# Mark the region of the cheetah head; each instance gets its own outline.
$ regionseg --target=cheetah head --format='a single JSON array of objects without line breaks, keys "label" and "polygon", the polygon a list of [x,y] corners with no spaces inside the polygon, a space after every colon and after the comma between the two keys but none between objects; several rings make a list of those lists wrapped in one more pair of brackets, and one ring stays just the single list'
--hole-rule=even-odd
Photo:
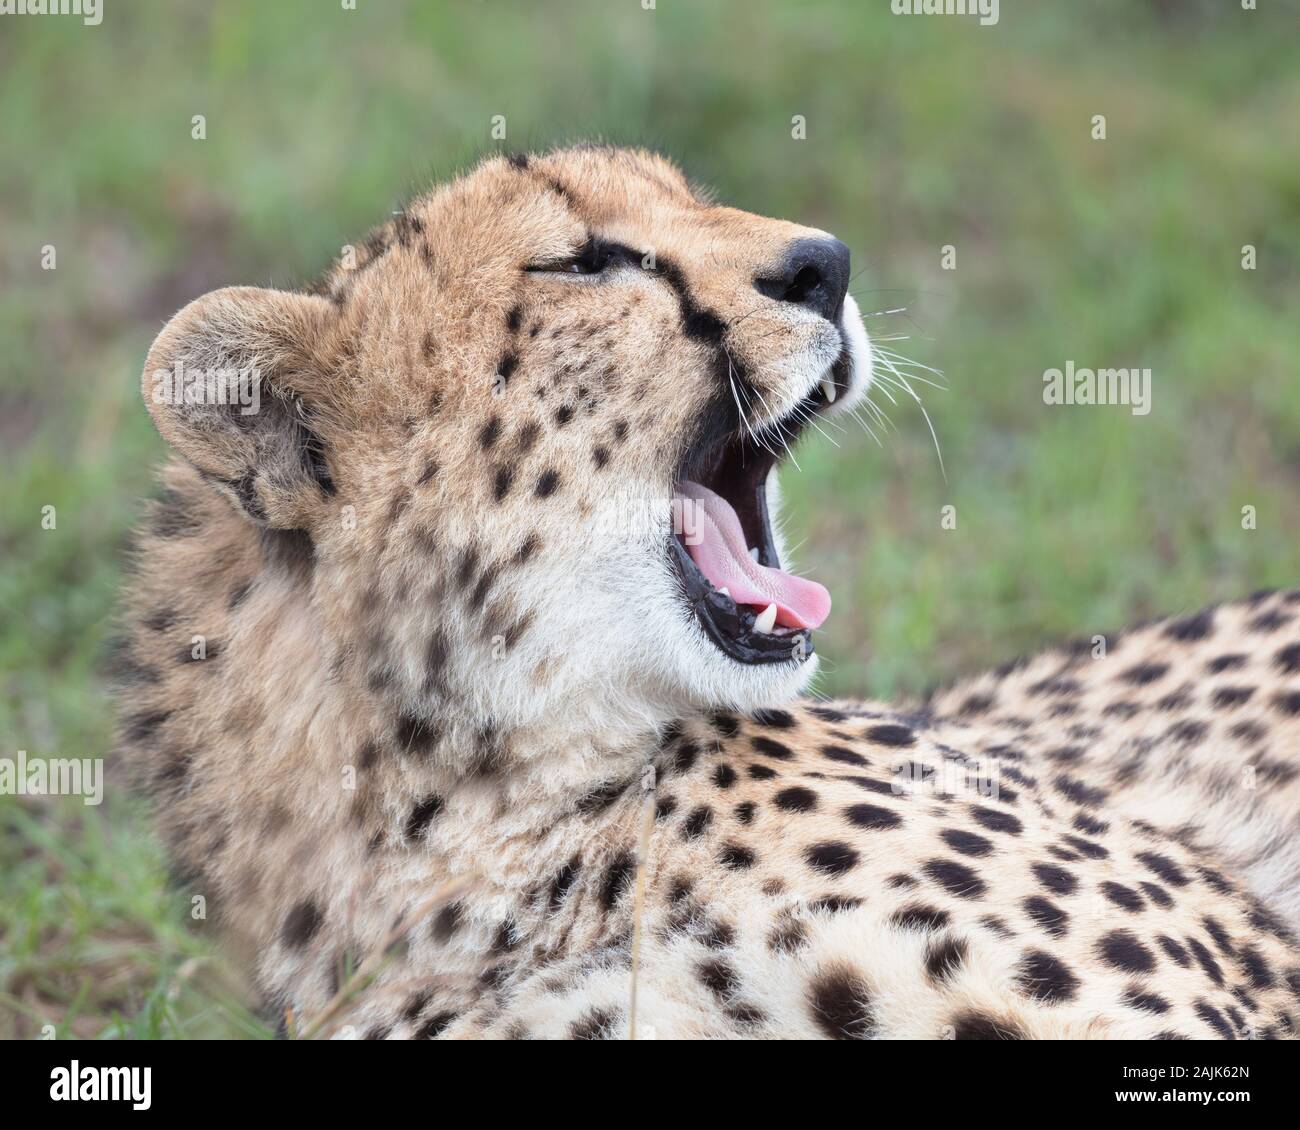
[{"label": "cheetah head", "polygon": [[[177,314],[154,343],[144,373],[144,395],[161,433],[212,489],[224,494],[264,548],[268,572],[289,548],[310,567],[284,573],[284,595],[311,608],[314,640],[332,675],[387,709],[406,742],[459,727],[494,732],[564,715],[582,725],[667,718],[685,705],[747,709],[796,695],[815,671],[810,635],[830,611],[827,590],[782,569],[774,467],[794,439],[821,414],[846,411],[871,381],[871,348],[850,296],[848,249],[823,232],[710,203],[668,161],[641,151],[582,146],[541,156],[497,158],[406,206],[305,292],[228,288],[202,297]],[[242,374],[240,403],[212,374]]]}]

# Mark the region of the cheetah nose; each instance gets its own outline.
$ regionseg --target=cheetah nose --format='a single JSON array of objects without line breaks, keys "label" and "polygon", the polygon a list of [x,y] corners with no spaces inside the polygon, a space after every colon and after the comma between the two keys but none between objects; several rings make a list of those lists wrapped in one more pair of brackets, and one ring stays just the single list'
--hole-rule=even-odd
[{"label": "cheetah nose", "polygon": [[800,305],[833,322],[838,322],[848,287],[850,258],[849,249],[842,241],[832,238],[807,238],[796,241],[789,247],[776,275],[756,278],[755,287],[767,297]]}]

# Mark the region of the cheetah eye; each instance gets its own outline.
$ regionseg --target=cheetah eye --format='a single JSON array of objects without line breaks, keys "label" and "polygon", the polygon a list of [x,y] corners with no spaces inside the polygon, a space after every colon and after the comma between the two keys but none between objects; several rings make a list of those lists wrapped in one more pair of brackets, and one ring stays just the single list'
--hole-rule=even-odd
[{"label": "cheetah eye", "polygon": [[524,269],[528,271],[580,275],[592,275],[601,273],[610,262],[611,256],[605,246],[593,239],[589,239],[572,257],[529,265]]}]

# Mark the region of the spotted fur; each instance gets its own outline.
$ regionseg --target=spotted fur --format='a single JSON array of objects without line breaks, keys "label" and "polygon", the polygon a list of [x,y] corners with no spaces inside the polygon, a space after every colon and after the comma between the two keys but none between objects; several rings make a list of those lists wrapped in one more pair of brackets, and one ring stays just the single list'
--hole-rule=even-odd
[{"label": "spotted fur", "polygon": [[[212,293],[176,314],[150,351],[143,388],[158,428],[177,453],[141,535],[118,660],[121,751],[150,795],[179,875],[207,898],[210,919],[248,949],[267,1007],[302,1030],[386,1038],[624,1038],[631,1028],[634,941],[638,1036],[976,1039],[1278,1037],[1295,1033],[1300,977],[1294,931],[1300,924],[1300,592],[1266,595],[1007,666],[908,706],[799,699],[817,660],[745,667],[720,654],[684,607],[663,551],[665,499],[687,447],[723,416],[731,380],[777,415],[796,402],[843,345],[830,323],[766,298],[755,286],[792,241],[821,233],[711,204],[667,162],[642,152],[589,148],[494,160],[411,204],[303,294],[239,288]],[[176,365],[257,367],[264,409],[252,418],[214,406],[157,404],[149,375]],[[525,270],[572,254],[594,235],[623,250],[619,272],[600,283]],[[615,530],[600,521],[630,497],[656,503]],[[854,395],[870,378],[869,343],[854,340]],[[360,989],[350,973],[387,947],[390,960]]]}]

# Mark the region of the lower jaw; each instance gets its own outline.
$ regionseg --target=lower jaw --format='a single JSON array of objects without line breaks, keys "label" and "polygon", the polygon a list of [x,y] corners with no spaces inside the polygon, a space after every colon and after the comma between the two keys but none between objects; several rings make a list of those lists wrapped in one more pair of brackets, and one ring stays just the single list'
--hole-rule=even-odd
[{"label": "lower jaw", "polygon": [[684,588],[684,598],[691,607],[702,629],[720,651],[738,663],[752,665],[802,662],[814,654],[811,634],[808,630],[764,632],[753,630],[755,614],[751,608],[737,605],[714,589],[698,571],[685,547],[676,536],[669,538],[669,550]]}]

